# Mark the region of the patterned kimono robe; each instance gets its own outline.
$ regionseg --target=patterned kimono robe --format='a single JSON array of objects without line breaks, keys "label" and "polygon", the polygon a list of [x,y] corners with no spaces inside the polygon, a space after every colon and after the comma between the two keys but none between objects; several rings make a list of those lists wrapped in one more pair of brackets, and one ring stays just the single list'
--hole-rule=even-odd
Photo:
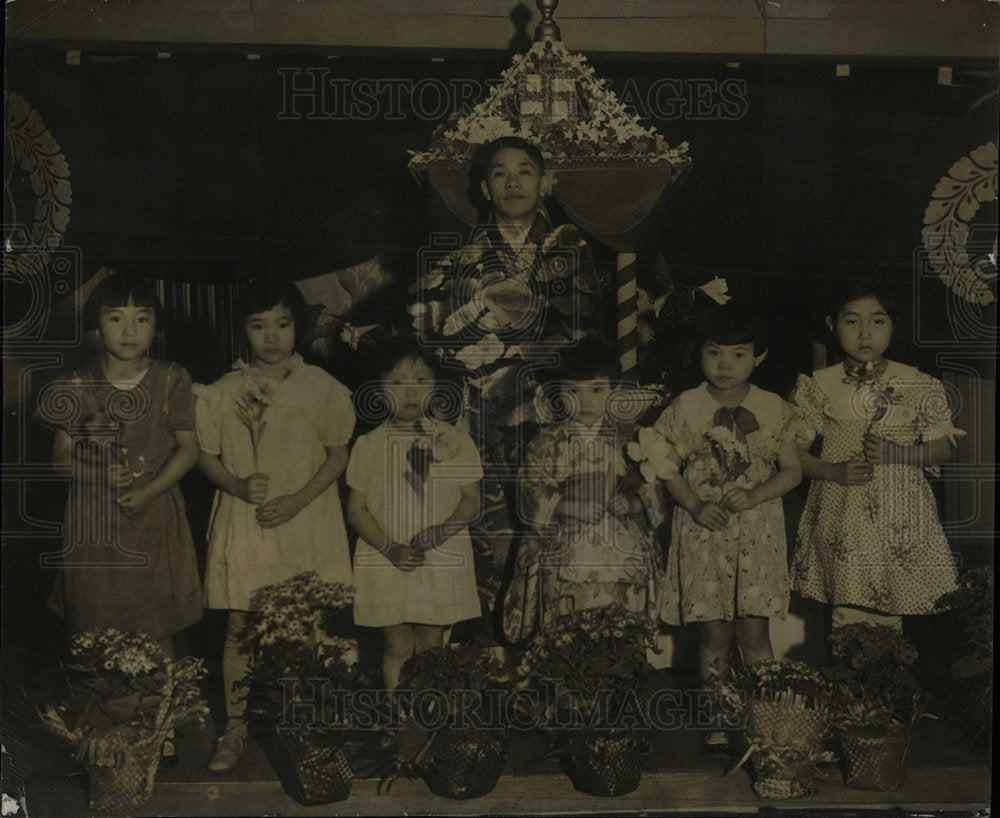
[{"label": "patterned kimono robe", "polygon": [[514,530],[507,499],[518,469],[524,437],[521,424],[538,420],[533,405],[536,390],[534,370],[558,365],[558,351],[590,333],[604,331],[601,290],[589,246],[572,223],[553,228],[545,212],[540,211],[520,250],[507,244],[494,223],[476,231],[468,245],[441,258],[415,283],[410,311],[422,343],[437,348],[444,365],[462,372],[462,412],[470,434],[483,454],[484,478],[483,518],[471,528],[477,561],[477,582],[488,605],[493,605]]}]

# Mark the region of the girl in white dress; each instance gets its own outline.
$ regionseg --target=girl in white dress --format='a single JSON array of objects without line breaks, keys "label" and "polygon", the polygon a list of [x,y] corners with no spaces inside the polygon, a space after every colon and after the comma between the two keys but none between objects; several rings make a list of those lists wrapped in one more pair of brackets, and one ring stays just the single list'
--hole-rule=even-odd
[{"label": "girl in white dress", "polygon": [[222,665],[228,720],[208,769],[218,773],[232,769],[243,750],[246,727],[243,714],[245,704],[232,687],[246,672],[249,656],[240,652],[240,638],[255,589],[313,570],[324,581],[350,583],[352,579],[348,543],[336,482],[345,469],[355,418],[349,390],[320,368],[306,364],[295,349],[306,328],[304,301],[294,283],[249,285],[242,298],[240,320],[253,354],[251,364],[239,361],[231,372],[211,386],[196,386],[196,417],[201,469],[218,488],[208,531],[209,545],[205,583],[206,606],[230,611]]},{"label": "girl in white dress", "polygon": [[863,281],[851,283],[833,305],[825,321],[845,354],[844,362],[799,377],[791,397],[812,437],[822,437],[820,457],[802,451],[803,473],[813,480],[798,531],[798,546],[792,564],[792,588],[805,597],[831,604],[834,627],[859,621],[901,629],[901,614],[933,614],[937,598],[955,588],[955,561],[939,521],[935,499],[924,474],[951,457],[956,437],[965,434],[951,424],[951,414],[942,383],[914,368],[885,358],[896,322],[891,298],[879,285]]},{"label": "girl in white dress", "polygon": [[416,346],[397,339],[384,350],[374,374],[380,375],[379,392],[388,408],[389,418],[371,432],[358,438],[352,450],[346,478],[351,490],[347,518],[360,535],[355,554],[355,623],[384,629],[383,677],[387,689],[395,689],[401,668],[413,653],[441,646],[447,626],[481,615],[476,587],[471,543],[467,526],[479,514],[482,470],[476,446],[468,435],[431,414],[436,384],[432,363]]}]

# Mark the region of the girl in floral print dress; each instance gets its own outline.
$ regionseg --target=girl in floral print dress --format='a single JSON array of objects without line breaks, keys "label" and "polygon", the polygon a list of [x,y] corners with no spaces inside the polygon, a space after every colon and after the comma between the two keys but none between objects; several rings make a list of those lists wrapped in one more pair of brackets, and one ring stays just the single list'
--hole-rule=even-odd
[{"label": "girl in floral print dress", "polygon": [[[768,619],[785,616],[789,595],[785,530],[781,498],[802,480],[796,436],[797,422],[792,407],[776,395],[753,386],[748,380],[767,353],[764,333],[745,312],[731,307],[718,307],[702,319],[697,332],[704,383],[679,395],[664,411],[653,428],[669,443],[668,459],[673,463],[673,474],[665,478],[667,488],[676,502],[661,615],[669,625],[700,623],[699,668],[703,682],[714,689],[730,681],[729,657],[734,636],[746,665],[773,657]],[[726,735],[715,730],[706,736],[706,749],[725,749]]]},{"label": "girl in floral print dress", "polygon": [[515,642],[525,639],[537,629],[572,611],[614,605],[657,618],[662,569],[653,537],[658,511],[652,485],[644,484],[626,460],[625,447],[634,432],[634,424],[616,421],[612,393],[619,365],[612,351],[602,342],[588,341],[561,353],[559,380],[547,383],[542,391],[565,417],[560,422],[544,423],[528,445],[519,477],[520,494],[519,513],[528,530],[520,545],[514,577],[505,597],[503,616],[505,637]]},{"label": "girl in floral print dress", "polygon": [[792,568],[792,586],[800,595],[831,604],[834,627],[860,621],[901,628],[901,614],[932,614],[937,598],[955,587],[956,570],[953,557],[939,521],[935,499],[924,474],[951,457],[956,437],[965,434],[954,427],[942,383],[915,369],[885,358],[896,321],[893,301],[881,286],[865,281],[850,282],[833,302],[825,321],[845,354],[844,361],[808,376],[800,375],[791,397],[808,429],[808,441],[821,436],[823,443],[819,458],[802,451],[803,473],[813,481],[801,520]]}]

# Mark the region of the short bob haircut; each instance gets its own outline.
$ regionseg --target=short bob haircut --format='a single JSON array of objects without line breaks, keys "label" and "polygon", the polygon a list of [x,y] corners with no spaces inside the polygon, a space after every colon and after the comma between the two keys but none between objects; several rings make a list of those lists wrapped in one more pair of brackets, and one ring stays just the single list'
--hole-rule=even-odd
[{"label": "short bob haircut", "polygon": [[897,327],[900,323],[901,317],[898,298],[891,285],[870,279],[849,279],[838,282],[830,288],[825,306],[824,317],[830,317],[835,325],[840,311],[849,303],[870,297],[876,299]]},{"label": "short bob haircut", "polygon": [[136,307],[153,309],[158,326],[163,316],[163,310],[153,282],[147,279],[123,273],[114,273],[101,281],[92,292],[83,309],[84,328],[87,332],[98,328],[101,308],[116,308],[128,306],[130,302]]},{"label": "short bob haircut", "polygon": [[238,302],[236,318],[239,330],[244,340],[248,342],[246,334],[246,321],[250,316],[268,311],[280,305],[285,306],[290,312],[294,324],[296,349],[300,351],[304,347],[311,329],[304,299],[301,292],[292,281],[277,279],[260,279],[249,282],[242,291]]},{"label": "short bob haircut", "polygon": [[695,331],[696,355],[704,345],[712,343],[724,346],[732,346],[752,343],[754,356],[763,355],[768,349],[767,333],[763,322],[755,315],[743,308],[732,304],[714,306],[700,315]]},{"label": "short bob haircut", "polygon": [[448,380],[434,349],[423,345],[413,333],[409,331],[386,337],[364,354],[363,359],[367,369],[367,373],[371,379],[382,379],[401,362],[410,359],[424,363],[432,372],[436,380],[443,379]]}]

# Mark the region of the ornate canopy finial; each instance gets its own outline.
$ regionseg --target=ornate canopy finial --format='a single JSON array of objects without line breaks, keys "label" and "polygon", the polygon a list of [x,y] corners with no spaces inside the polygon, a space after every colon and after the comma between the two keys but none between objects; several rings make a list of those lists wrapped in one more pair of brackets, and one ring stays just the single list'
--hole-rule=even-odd
[{"label": "ornate canopy finial", "polygon": [[542,16],[541,20],[536,28],[534,38],[534,42],[551,41],[561,42],[561,33],[553,18],[553,15],[559,3],[559,0],[536,0],[536,5]]}]

